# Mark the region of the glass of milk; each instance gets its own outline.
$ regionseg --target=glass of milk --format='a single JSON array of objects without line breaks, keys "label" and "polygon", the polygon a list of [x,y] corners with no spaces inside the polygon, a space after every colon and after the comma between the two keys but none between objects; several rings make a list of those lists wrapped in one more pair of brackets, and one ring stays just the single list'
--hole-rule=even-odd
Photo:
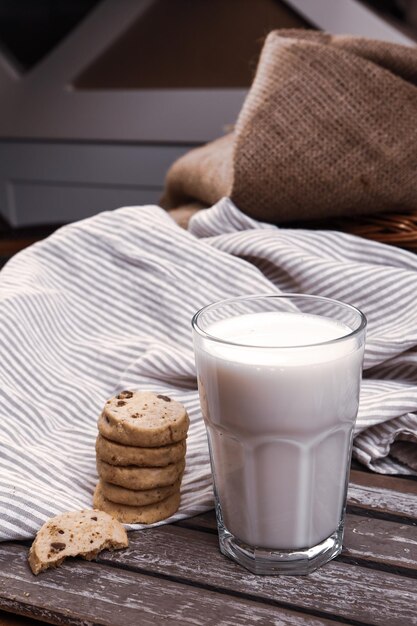
[{"label": "glass of milk", "polygon": [[196,313],[192,321],[200,400],[208,436],[221,552],[257,574],[307,574],[339,554],[341,550],[354,423],[357,415],[366,328],[366,317],[355,307],[327,298],[303,295],[273,295],[234,298],[208,305]]}]

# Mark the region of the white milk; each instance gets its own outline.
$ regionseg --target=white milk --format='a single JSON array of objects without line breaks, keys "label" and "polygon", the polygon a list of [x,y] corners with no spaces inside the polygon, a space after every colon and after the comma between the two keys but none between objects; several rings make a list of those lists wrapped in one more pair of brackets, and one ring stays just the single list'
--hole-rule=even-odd
[{"label": "white milk", "polygon": [[201,402],[215,468],[215,483],[226,528],[240,540],[251,545],[272,549],[289,549],[313,546],[330,536],[338,527],[344,506],[347,472],[353,427],[357,412],[363,347],[359,347],[355,337],[325,345],[311,345],[350,335],[351,331],[347,326],[315,315],[274,312],[243,315],[212,324],[205,330],[209,335],[231,342],[247,345],[233,345],[199,339],[195,344]]}]

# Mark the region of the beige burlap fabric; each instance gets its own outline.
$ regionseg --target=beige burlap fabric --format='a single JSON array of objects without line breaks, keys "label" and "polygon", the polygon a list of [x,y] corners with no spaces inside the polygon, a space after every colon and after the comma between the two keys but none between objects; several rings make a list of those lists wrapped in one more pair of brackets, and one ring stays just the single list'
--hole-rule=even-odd
[{"label": "beige burlap fabric", "polygon": [[171,209],[195,200],[210,206],[222,196],[230,196],[241,210],[258,219],[278,222],[391,211],[417,209],[417,49],[381,42],[342,36],[333,36],[312,31],[271,31],[265,42],[254,81],[238,118],[234,132],[187,154],[176,162],[168,172],[163,205]]}]

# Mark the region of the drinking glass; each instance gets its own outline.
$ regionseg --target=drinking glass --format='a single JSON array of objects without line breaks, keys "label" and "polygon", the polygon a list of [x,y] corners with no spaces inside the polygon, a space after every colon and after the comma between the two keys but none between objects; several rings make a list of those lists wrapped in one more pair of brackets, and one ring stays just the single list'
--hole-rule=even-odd
[{"label": "drinking glass", "polygon": [[288,294],[233,298],[208,305],[196,313],[192,321],[194,345],[201,407],[207,431],[214,486],[216,512],[221,552],[256,574],[307,574],[336,556],[341,552],[353,432],[358,406],[366,327],[366,319],[363,313],[351,305],[318,296]]}]

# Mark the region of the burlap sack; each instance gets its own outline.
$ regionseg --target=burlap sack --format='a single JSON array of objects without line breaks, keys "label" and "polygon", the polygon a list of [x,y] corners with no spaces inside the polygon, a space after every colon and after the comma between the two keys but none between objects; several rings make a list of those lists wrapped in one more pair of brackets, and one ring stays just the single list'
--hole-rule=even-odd
[{"label": "burlap sack", "polygon": [[298,30],[271,31],[265,42],[254,81],[239,116],[233,133],[190,152],[176,162],[168,172],[163,205],[174,208],[194,200],[210,205],[223,196],[230,196],[242,211],[258,219],[280,222],[369,213],[417,209],[417,49],[377,41]]}]

